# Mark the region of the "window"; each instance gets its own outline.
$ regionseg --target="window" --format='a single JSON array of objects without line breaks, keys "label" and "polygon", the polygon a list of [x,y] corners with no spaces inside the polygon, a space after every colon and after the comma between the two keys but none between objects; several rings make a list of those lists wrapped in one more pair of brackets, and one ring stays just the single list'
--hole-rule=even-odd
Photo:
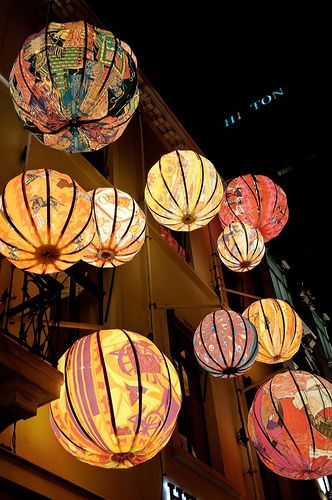
[{"label": "window", "polygon": [[288,286],[286,277],[282,269],[266,251],[266,259],[270,273],[275,293],[277,298],[283,300],[287,302],[293,307],[293,301],[291,295],[288,290]]},{"label": "window", "polygon": [[325,355],[328,360],[332,358],[332,347],[330,342],[329,335],[323,320],[319,314],[318,314],[314,311],[312,311],[313,318],[315,323],[318,335]]},{"label": "window", "polygon": [[165,240],[173,249],[175,251],[188,263],[193,266],[192,251],[191,252],[190,235],[185,232],[173,231],[170,229],[161,225],[159,225],[160,234]]}]

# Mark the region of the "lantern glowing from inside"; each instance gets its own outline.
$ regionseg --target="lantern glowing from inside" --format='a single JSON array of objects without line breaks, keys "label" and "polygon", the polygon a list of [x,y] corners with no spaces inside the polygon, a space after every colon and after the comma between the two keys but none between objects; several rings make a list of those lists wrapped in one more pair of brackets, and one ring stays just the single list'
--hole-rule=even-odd
[{"label": "lantern glowing from inside", "polygon": [[138,94],[136,70],[136,59],[128,45],[120,41],[110,32],[94,27],[85,21],[65,23],[52,23],[38,33],[31,35],[25,42],[13,66],[10,77],[10,88],[15,108],[22,125],[46,145],[69,152],[85,152],[99,149],[115,141],[120,137],[137,107],[139,98]]},{"label": "lantern glowing from inside", "polygon": [[144,214],[134,199],[128,193],[113,188],[99,188],[89,192],[92,200],[95,230],[95,237],[84,253],[83,260],[88,263],[100,267],[115,267],[130,261],[138,252],[141,248],[145,240],[145,231],[146,223]]},{"label": "lantern glowing from inside", "polygon": [[94,235],[91,202],[87,193],[69,176],[54,170],[40,169],[27,171],[9,181],[4,188],[0,201],[0,252],[18,268],[39,274],[48,273],[54,273],[65,269],[80,260],[86,247],[91,241]]},{"label": "lantern glowing from inside", "polygon": [[222,262],[230,269],[237,272],[243,272],[251,270],[261,262],[265,252],[265,247],[264,240],[259,230],[249,224],[239,221],[228,224],[218,239],[217,244],[219,256]]},{"label": "lantern glowing from inside", "polygon": [[248,417],[248,432],[259,456],[265,465],[278,475],[300,480],[313,479],[332,474],[332,384],[316,375],[303,371],[290,371],[285,373],[275,375],[272,379],[258,389]]},{"label": "lantern glowing from inside", "polygon": [[163,156],[149,171],[145,191],[145,199],[148,207],[154,217],[159,223],[175,231],[191,231],[204,226],[218,213],[223,193],[222,180],[211,162],[195,152],[176,150]]},{"label": "lantern glowing from inside", "polygon": [[181,392],[179,380],[176,370],[163,353],[148,339],[138,334],[118,329],[95,332],[78,340],[60,359],[58,369],[63,372],[65,381],[59,399],[51,403],[50,417],[53,430],[61,445],[70,453],[80,460],[91,465],[108,468],[127,468],[143,462],[153,457],[166,445],[174,429],[181,404]]},{"label": "lantern glowing from inside", "polygon": [[209,373],[216,377],[232,377],[240,375],[249,369],[253,364],[257,356],[258,348],[257,334],[254,326],[250,321],[234,311],[222,310],[218,310],[206,316],[195,331],[193,342],[195,355],[200,366]]},{"label": "lantern glowing from inside", "polygon": [[277,299],[261,299],[251,304],[243,313],[254,325],[257,331],[258,337],[259,348],[257,360],[268,364],[281,363],[288,360],[293,357],[298,350],[300,346],[302,335],[302,321],[294,310],[284,301]]},{"label": "lantern glowing from inside", "polygon": [[286,196],[283,190],[270,179],[266,176],[249,174],[235,178],[228,185],[221,206],[219,217],[223,227],[235,221],[249,222],[255,228],[259,229],[265,241],[266,242],[278,235],[286,224],[289,215]]}]

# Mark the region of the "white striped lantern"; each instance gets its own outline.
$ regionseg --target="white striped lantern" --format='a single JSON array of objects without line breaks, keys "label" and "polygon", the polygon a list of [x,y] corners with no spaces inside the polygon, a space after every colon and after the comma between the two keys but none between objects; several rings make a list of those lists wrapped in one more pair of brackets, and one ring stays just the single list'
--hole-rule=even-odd
[{"label": "white striped lantern", "polygon": [[93,217],[95,228],[95,236],[91,243],[87,248],[82,259],[86,262],[98,267],[116,267],[130,261],[140,250],[145,240],[145,233],[146,223],[144,214],[134,199],[128,194],[113,187],[109,188],[99,188],[89,192],[92,199]]},{"label": "white striped lantern", "polygon": [[300,346],[302,335],[302,322],[300,318],[290,305],[281,300],[268,298],[259,300],[252,303],[242,314],[253,323],[257,330],[259,346],[257,360],[268,364],[281,363],[292,358],[298,350]]},{"label": "white striped lantern", "polygon": [[248,319],[233,311],[229,310],[218,310],[207,315],[201,322],[195,332],[193,342],[194,350],[196,358],[200,366],[207,372],[216,377],[232,377],[240,375],[251,368],[257,356],[258,348],[257,334],[254,326]]},{"label": "white striped lantern", "polygon": [[218,239],[217,244],[219,256],[222,262],[230,269],[237,272],[245,272],[251,270],[260,263],[265,253],[265,247],[264,240],[259,230],[253,227],[251,224],[239,221],[228,224]]},{"label": "white striped lantern", "polygon": [[159,223],[175,231],[191,231],[207,225],[218,212],[220,207],[223,193],[222,181],[213,164],[208,160],[194,151],[186,150],[176,150],[162,156],[158,162],[149,170],[145,191],[145,200],[149,209],[153,216]]}]

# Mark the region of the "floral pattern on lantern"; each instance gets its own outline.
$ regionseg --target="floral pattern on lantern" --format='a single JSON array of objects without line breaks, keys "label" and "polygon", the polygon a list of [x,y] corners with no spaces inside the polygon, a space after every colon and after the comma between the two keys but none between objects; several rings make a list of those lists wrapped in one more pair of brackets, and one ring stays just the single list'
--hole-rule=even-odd
[{"label": "floral pattern on lantern", "polygon": [[281,363],[288,360],[293,357],[298,350],[300,346],[302,335],[302,321],[292,307],[282,300],[281,299],[263,299],[253,302],[243,313],[254,325],[257,331],[259,347],[257,360],[268,364]]},{"label": "floral pattern on lantern", "polygon": [[249,222],[253,227],[258,228],[266,242],[277,236],[286,224],[289,215],[286,196],[283,190],[270,179],[266,176],[249,174],[235,178],[228,185],[224,195],[219,214],[220,221],[224,227],[235,221]]},{"label": "floral pattern on lantern", "polygon": [[181,404],[181,392],[179,379],[176,371],[172,364],[153,342],[138,334],[118,329],[95,332],[78,340],[60,359],[58,367],[64,374],[65,383],[61,390],[60,398],[51,403],[50,416],[52,428],[61,445],[70,453],[80,460],[91,465],[108,468],[127,468],[148,460],[158,453],[167,443],[174,429]]},{"label": "floral pattern on lantern", "polygon": [[321,377],[304,371],[291,371],[275,375],[272,379],[258,389],[248,417],[248,428],[249,436],[255,447],[260,458],[267,467],[277,474],[288,478],[301,480],[314,479],[332,474],[332,384]]},{"label": "floral pattern on lantern", "polygon": [[127,44],[120,41],[110,32],[94,27],[84,21],[65,23],[52,23],[38,33],[31,35],[25,42],[13,66],[10,77],[10,88],[15,108],[22,125],[47,146],[73,153],[97,150],[117,140],[123,132],[137,107],[139,98],[137,84],[136,59]]},{"label": "floral pattern on lantern", "polygon": [[145,240],[145,231],[146,223],[144,214],[136,202],[129,194],[112,187],[113,188],[99,188],[89,192],[92,202],[93,209],[95,230],[95,236],[90,245],[86,249],[82,260],[88,263],[100,267],[115,267],[130,261],[140,250]]},{"label": "floral pattern on lantern", "polygon": [[233,271],[240,272],[245,272],[251,270],[260,263],[265,253],[265,247],[264,240],[259,230],[250,225],[250,224],[239,221],[231,223],[227,226],[219,237],[217,243],[219,257],[226,266]]},{"label": "floral pattern on lantern", "polygon": [[194,151],[184,150],[176,150],[163,156],[149,171],[145,191],[145,201],[154,218],[161,224],[173,230],[180,231],[191,231],[204,226],[217,214],[220,207],[223,191],[222,180],[211,162]]},{"label": "floral pattern on lantern", "polygon": [[206,316],[195,331],[193,342],[194,350],[197,361],[202,368],[215,377],[232,377],[240,375],[249,369],[253,364],[256,358],[258,350],[257,335],[255,327],[250,321],[234,311],[228,310],[218,310]]},{"label": "floral pattern on lantern", "polygon": [[65,269],[80,260],[94,235],[91,202],[87,193],[70,176],[53,170],[39,169],[26,171],[9,181],[4,188],[0,201],[0,252],[18,268],[40,274],[57,272]]}]

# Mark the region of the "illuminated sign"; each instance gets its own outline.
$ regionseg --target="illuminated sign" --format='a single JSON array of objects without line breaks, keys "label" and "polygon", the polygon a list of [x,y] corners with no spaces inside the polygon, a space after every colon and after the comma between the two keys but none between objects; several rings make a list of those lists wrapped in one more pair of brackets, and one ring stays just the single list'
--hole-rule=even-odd
[{"label": "illuminated sign", "polygon": [[164,491],[163,500],[196,500],[196,498],[179,487],[170,482],[164,479],[163,484],[163,489]]},{"label": "illuminated sign", "polygon": [[[278,99],[285,94],[281,87],[277,90],[273,91],[269,94],[255,101],[249,105],[249,111],[257,111],[262,109],[273,101]],[[245,112],[240,111],[228,116],[224,120],[224,124],[226,128],[240,121],[243,117]],[[243,116],[241,116],[241,112],[242,114]]]}]

